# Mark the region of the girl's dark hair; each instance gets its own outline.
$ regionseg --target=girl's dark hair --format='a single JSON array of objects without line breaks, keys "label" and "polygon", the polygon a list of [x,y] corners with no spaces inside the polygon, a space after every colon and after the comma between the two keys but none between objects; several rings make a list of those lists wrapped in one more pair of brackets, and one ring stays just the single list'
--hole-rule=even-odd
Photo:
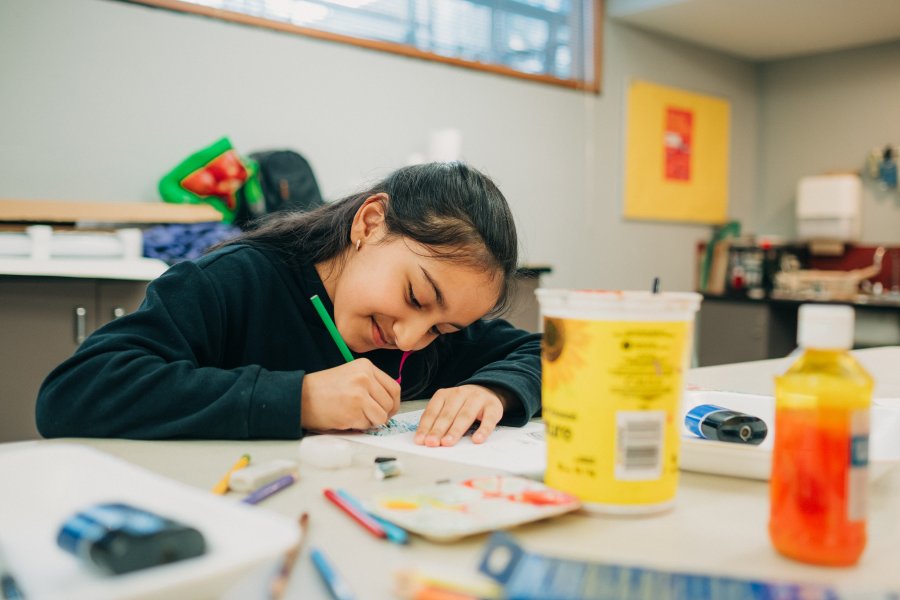
[{"label": "girl's dark hair", "polygon": [[385,219],[387,236],[410,238],[429,248],[432,256],[502,273],[500,296],[490,315],[500,314],[507,308],[517,265],[517,238],[513,217],[504,196],[490,178],[463,162],[421,164],[401,168],[368,189],[308,212],[277,212],[259,221],[252,229],[228,243],[261,243],[282,253],[288,261],[318,263],[338,257],[351,246],[350,231],[354,216],[367,198],[380,193],[386,194]]},{"label": "girl's dark hair", "polygon": [[[517,266],[517,238],[514,220],[505,198],[490,178],[465,163],[452,162],[423,164],[401,168],[367,189],[309,212],[277,212],[255,223],[253,228],[227,244],[245,243],[260,244],[279,252],[289,264],[318,263],[340,257],[351,245],[350,232],[353,218],[368,197],[382,193],[388,197],[385,207],[386,234],[392,237],[401,236],[414,240],[427,247],[432,256],[501,274],[500,295],[489,316],[501,314],[508,306]],[[424,364],[424,380],[403,387],[403,398],[419,398],[428,385],[439,360],[441,344],[440,338],[416,355]]]}]

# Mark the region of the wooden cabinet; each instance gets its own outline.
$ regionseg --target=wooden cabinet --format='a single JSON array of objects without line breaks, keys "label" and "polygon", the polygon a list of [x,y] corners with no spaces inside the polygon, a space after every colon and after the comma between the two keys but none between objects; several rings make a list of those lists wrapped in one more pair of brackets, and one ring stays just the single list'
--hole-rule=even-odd
[{"label": "wooden cabinet", "polygon": [[[166,264],[158,260],[140,257],[140,243],[135,247],[126,243],[135,241],[135,234],[117,230],[122,242],[120,259],[96,255],[91,242],[80,252],[71,252],[72,236],[61,259],[51,252],[53,232],[28,237],[28,257],[18,252],[0,255],[0,442],[38,438],[34,420],[34,409],[37,392],[47,374],[76,350],[80,341],[96,329],[118,316],[135,310],[143,300],[147,283],[165,272]],[[4,223],[4,230],[17,234],[24,224],[47,225],[69,229],[88,222],[87,230],[95,230],[99,224],[107,224],[109,230],[127,224],[135,227],[163,223],[200,223],[221,221],[221,214],[208,204],[174,204],[163,202],[86,202],[0,199],[0,223]]]},{"label": "wooden cabinet", "polygon": [[[784,357],[796,348],[799,307],[807,301],[782,299],[757,300],[719,297],[705,295],[698,317],[697,356],[699,367]],[[866,302],[834,302],[834,304],[848,304],[855,309],[854,348],[900,345],[900,302],[870,300]]]},{"label": "wooden cabinet", "polygon": [[699,367],[784,357],[796,347],[797,315],[798,303],[780,305],[765,301],[711,298],[707,296],[702,303],[698,318],[697,355]]},{"label": "wooden cabinet", "polygon": [[74,352],[82,339],[116,316],[135,310],[143,299],[147,282],[94,279],[38,277],[14,277],[0,276],[0,442],[39,438],[34,421],[35,399],[41,383],[49,372]]}]

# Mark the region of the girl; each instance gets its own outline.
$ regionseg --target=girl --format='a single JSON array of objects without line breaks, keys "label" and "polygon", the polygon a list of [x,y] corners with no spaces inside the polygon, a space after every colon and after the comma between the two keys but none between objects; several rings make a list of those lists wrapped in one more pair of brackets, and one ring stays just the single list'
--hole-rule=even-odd
[{"label": "girl", "polygon": [[[180,262],[149,285],[142,307],[98,330],[43,382],[37,402],[37,426],[42,435],[147,438],[300,438],[305,431],[365,429],[384,424],[399,408],[400,399],[430,397],[415,437],[416,443],[432,446],[455,444],[476,421],[473,442],[484,442],[498,423],[522,426],[540,409],[540,336],[519,330],[501,320],[483,320],[506,306],[517,263],[517,241],[512,215],[502,194],[487,176],[461,163],[435,163],[399,169],[369,190],[305,213],[277,213],[254,229],[195,262]],[[346,362],[309,299],[318,294],[356,360]]]}]

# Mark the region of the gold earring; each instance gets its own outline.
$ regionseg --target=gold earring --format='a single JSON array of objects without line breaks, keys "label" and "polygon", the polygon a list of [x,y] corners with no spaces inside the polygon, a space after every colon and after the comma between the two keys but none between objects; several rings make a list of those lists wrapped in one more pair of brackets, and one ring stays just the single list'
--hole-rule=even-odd
[{"label": "gold earring", "polygon": [[361,245],[361,238],[356,241],[356,247],[357,253],[360,249]]}]

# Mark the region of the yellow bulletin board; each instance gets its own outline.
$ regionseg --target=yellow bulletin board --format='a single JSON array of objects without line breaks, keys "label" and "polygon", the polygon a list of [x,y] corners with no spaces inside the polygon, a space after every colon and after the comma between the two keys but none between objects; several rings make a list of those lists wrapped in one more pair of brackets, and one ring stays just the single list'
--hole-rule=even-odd
[{"label": "yellow bulletin board", "polygon": [[624,217],[634,219],[683,221],[719,224],[727,221],[730,105],[723,99],[641,81],[634,81],[628,89]]}]

